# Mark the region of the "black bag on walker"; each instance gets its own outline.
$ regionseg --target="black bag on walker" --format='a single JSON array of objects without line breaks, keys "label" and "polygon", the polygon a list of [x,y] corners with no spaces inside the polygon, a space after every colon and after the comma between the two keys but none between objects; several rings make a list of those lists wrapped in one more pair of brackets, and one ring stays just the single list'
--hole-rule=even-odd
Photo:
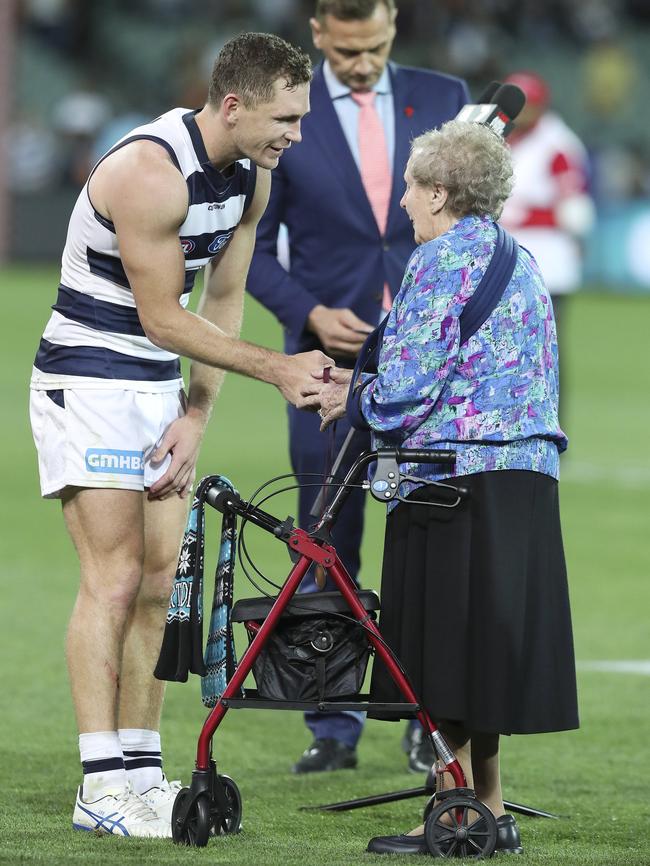
[{"label": "black bag on walker", "polygon": [[[257,686],[259,697],[271,700],[288,701],[321,701],[356,696],[362,686],[371,650],[364,628],[354,622],[331,614],[340,612],[351,618],[351,612],[339,592],[296,595],[265,644],[253,665],[253,673]],[[259,598],[237,601],[232,612],[232,621],[252,621],[259,625],[268,613],[274,599]],[[374,592],[364,591],[357,596],[374,620],[374,610],[379,609],[379,600]]]}]

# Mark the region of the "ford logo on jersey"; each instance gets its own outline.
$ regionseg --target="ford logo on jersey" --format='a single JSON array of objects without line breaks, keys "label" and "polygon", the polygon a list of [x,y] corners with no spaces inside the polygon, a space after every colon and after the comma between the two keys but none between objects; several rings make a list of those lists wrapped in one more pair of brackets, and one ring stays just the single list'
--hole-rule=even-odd
[{"label": "ford logo on jersey", "polygon": [[86,450],[85,459],[86,469],[90,472],[96,473],[115,474],[144,475],[144,451],[138,451],[90,448]]},{"label": "ford logo on jersey", "polygon": [[180,241],[181,245],[184,255],[188,255],[194,251],[196,247],[196,243],[192,239],[188,238],[181,238]]},{"label": "ford logo on jersey", "polygon": [[224,248],[232,236],[234,232],[232,230],[223,234],[217,235],[210,244],[208,248],[208,252],[212,254],[217,253]]}]

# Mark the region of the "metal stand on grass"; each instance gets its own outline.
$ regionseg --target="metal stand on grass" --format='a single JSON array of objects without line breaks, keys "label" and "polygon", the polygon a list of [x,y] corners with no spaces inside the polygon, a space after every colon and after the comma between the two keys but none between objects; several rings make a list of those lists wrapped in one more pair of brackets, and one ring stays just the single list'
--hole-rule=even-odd
[{"label": "metal stand on grass", "polygon": [[[436,775],[435,767],[432,767],[427,776],[425,786],[363,797],[350,800],[320,805],[304,806],[299,807],[303,811],[329,811],[334,812],[345,811],[379,805],[424,796],[429,796],[429,800],[425,806],[423,819],[425,822],[435,803],[436,789]],[[540,809],[504,800],[504,805],[507,810],[530,817],[538,817],[559,819],[560,816]]]}]

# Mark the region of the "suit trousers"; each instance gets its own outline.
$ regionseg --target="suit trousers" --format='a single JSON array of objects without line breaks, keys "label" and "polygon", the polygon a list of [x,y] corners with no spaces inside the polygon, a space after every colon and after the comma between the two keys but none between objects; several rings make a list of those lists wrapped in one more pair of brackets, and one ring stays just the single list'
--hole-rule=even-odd
[{"label": "suit trousers", "polygon": [[[290,454],[292,467],[299,483],[306,486],[300,488],[298,499],[299,510],[298,525],[307,531],[318,520],[309,514],[323,483],[325,472],[330,470],[350,428],[346,418],[339,419],[334,430],[320,432],[320,416],[288,406]],[[341,560],[355,581],[360,567],[360,548],[363,530],[365,491],[353,490],[340,513],[332,532],[332,541]],[[317,712],[305,713],[305,720],[315,739],[334,738],[354,748],[361,734],[365,717],[364,713],[346,711],[341,713],[322,714]],[[341,482],[358,455],[370,447],[370,434],[366,431],[355,431],[336,477]],[[313,592],[317,591],[312,567],[302,582],[299,592]],[[336,589],[328,577],[325,589],[330,591]],[[337,488],[332,486],[328,501]]]}]

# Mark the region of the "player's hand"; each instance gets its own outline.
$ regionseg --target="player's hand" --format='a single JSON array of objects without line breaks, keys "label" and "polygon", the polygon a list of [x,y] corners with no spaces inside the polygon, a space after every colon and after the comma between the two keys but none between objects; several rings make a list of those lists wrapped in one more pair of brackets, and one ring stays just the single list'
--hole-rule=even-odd
[{"label": "player's hand", "polygon": [[324,367],[334,368],[334,361],[319,350],[312,351],[284,357],[284,361],[278,373],[276,384],[278,388],[287,401],[296,407],[301,397],[301,390],[309,386],[312,382],[316,381],[316,377],[321,376]]},{"label": "player's hand", "polygon": [[149,488],[148,500],[164,499],[176,495],[183,499],[189,495],[195,478],[196,464],[205,427],[204,418],[188,414],[171,423],[151,458],[153,465],[160,464],[169,453],[171,461],[166,473]]},{"label": "player's hand", "polygon": [[359,318],[353,311],[347,308],[330,308],[323,305],[317,305],[310,313],[307,320],[307,329],[316,334],[319,340],[327,352],[340,357],[355,357],[361,349],[367,335],[374,330],[373,326]]},{"label": "player's hand", "polygon": [[[353,370],[349,368],[343,368],[334,366],[327,368],[327,381],[339,384],[344,384],[349,385],[353,374]],[[312,370],[313,383],[309,383],[302,392],[303,396],[309,393],[309,385],[313,385],[317,387],[324,382],[324,374],[325,368],[321,368]]]}]

